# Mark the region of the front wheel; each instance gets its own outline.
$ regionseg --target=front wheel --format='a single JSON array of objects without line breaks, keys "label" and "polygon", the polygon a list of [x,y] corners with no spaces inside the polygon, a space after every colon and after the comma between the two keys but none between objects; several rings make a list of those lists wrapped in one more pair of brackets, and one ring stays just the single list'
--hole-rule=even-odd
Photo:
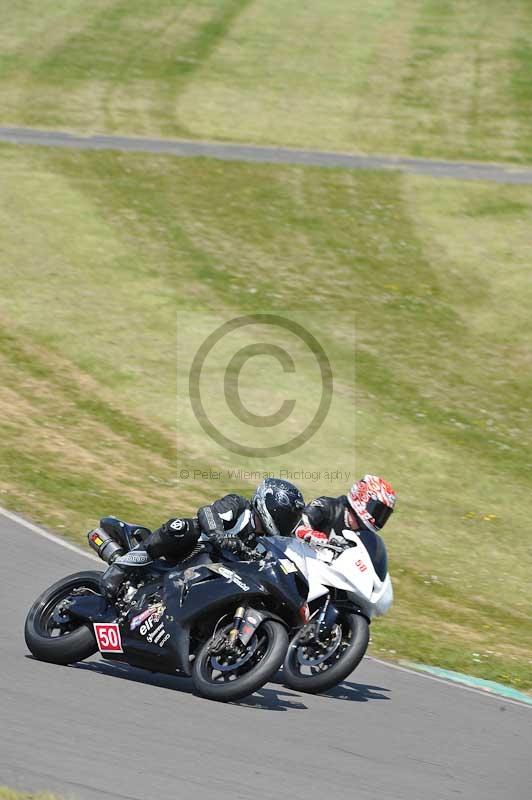
[{"label": "front wheel", "polygon": [[201,648],[195,658],[192,671],[192,681],[197,692],[203,697],[224,702],[241,699],[259,689],[273,677],[282,664],[289,642],[287,633],[283,625],[275,620],[266,620],[260,625],[248,644],[236,649],[226,637],[233,625],[228,625],[219,633],[208,640]]},{"label": "front wheel", "polygon": [[68,600],[70,596],[78,596],[82,594],[100,594],[100,583],[101,573],[96,571],[84,571],[69,576],[59,581],[43,592],[32,605],[27,616],[24,631],[26,644],[33,655],[40,660],[64,665],[83,660],[94,654],[98,649],[92,629],[85,623],[74,620],[68,615]]},{"label": "front wheel", "polygon": [[313,693],[324,692],[345,680],[358,665],[366,652],[369,641],[369,623],[365,617],[354,613],[345,613],[339,616],[336,624],[323,635],[316,635],[314,626],[308,625],[296,634],[289,646],[283,665],[284,683],[289,687],[298,691]]}]

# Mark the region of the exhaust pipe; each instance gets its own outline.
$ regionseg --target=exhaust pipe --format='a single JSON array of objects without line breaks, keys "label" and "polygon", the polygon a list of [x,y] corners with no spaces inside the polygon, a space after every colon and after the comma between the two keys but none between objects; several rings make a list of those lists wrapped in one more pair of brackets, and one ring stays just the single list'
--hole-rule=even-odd
[{"label": "exhaust pipe", "polygon": [[125,554],[125,552],[121,545],[116,542],[106,531],[99,527],[87,533],[89,546],[94,550],[103,561],[110,564],[118,557]]}]

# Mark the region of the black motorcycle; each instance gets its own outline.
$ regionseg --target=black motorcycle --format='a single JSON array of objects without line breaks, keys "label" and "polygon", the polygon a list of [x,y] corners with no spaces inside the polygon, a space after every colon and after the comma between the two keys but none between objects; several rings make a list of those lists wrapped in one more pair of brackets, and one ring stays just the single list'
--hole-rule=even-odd
[{"label": "black motorcycle", "polygon": [[[197,553],[182,565],[159,560],[135,571],[135,577],[126,579],[116,600],[112,604],[102,595],[99,570],[79,572],[62,579],[41,594],[29,611],[25,626],[25,642],[34,656],[49,663],[68,664],[88,658],[99,650],[105,660],[123,662],[155,672],[191,676],[196,692],[204,697],[222,701],[239,699],[261,688],[280,668],[288,648],[288,631],[300,626],[308,619],[306,577],[269,538],[259,537],[255,551],[248,551],[244,561],[206,541]],[[150,532],[145,529],[121,523],[119,534],[130,550]]]}]

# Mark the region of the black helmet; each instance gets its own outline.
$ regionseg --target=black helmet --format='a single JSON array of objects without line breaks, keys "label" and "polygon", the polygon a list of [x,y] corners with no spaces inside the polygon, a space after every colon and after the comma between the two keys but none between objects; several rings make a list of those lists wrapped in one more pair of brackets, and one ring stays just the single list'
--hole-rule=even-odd
[{"label": "black helmet", "polygon": [[279,478],[266,478],[257,488],[252,499],[252,506],[261,519],[265,532],[270,535],[276,535],[289,536],[293,531],[301,516],[301,512],[304,507],[304,499],[302,493],[292,484]]}]

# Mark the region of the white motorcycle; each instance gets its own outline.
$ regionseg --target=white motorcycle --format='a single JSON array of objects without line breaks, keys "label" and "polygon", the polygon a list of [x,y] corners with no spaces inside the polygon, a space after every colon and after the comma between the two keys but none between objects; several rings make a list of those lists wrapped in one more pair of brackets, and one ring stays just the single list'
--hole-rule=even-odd
[{"label": "white motorcycle", "polygon": [[362,660],[369,642],[369,625],[372,618],[386,613],[393,603],[393,589],[387,566],[387,555],[383,540],[367,531],[354,532],[344,529],[342,537],[333,537],[332,541],[316,550],[298,538],[276,538],[279,546],[284,548],[285,553],[307,577],[309,584],[308,602],[310,614],[309,622],[295,634],[290,643],[283,666],[284,682],[295,690],[313,693],[325,691],[346,679]]}]

